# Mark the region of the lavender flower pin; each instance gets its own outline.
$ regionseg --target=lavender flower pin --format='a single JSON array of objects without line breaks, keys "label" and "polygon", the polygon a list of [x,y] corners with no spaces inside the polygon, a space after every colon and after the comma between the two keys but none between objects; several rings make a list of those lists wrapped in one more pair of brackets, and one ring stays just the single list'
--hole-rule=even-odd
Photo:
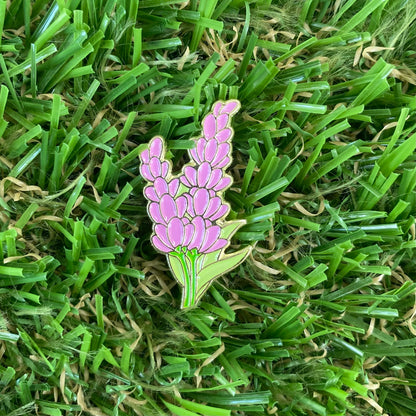
[{"label": "lavender flower pin", "polygon": [[213,105],[212,112],[207,115],[202,122],[203,130],[201,137],[192,139],[196,142],[196,147],[189,151],[191,162],[183,168],[181,174],[173,176],[171,163],[165,160],[166,147],[163,138],[155,137],[151,140],[147,149],[141,152],[139,156],[141,161],[140,171],[142,176],[148,183],[143,192],[148,201],[148,213],[154,224],[151,240],[154,247],[160,252],[166,255],[172,273],[182,287],[182,308],[194,307],[199,301],[214,279],[234,268],[244,261],[251,251],[251,247],[247,247],[237,252],[224,254],[232,236],[245,222],[244,220],[224,221],[231,207],[223,200],[223,192],[232,184],[232,178],[226,174],[225,169],[231,164],[231,141],[234,130],[230,127],[231,117],[240,109],[240,104],[236,99],[225,102],[217,102]]}]

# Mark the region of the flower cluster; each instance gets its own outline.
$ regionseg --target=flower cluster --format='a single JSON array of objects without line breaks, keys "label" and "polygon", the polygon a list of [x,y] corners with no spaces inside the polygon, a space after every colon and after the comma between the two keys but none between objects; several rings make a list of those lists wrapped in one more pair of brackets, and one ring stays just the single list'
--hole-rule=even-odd
[{"label": "flower cluster", "polygon": [[195,140],[197,146],[189,152],[191,159],[191,163],[183,169],[183,173],[178,177],[172,177],[170,162],[164,160],[165,151],[163,139],[159,137],[152,138],[148,148],[139,155],[141,160],[140,173],[149,183],[143,192],[149,201],[148,212],[154,223],[154,234],[152,238],[153,245],[160,251],[167,254],[174,252],[193,250],[201,254],[210,253],[224,248],[229,240],[220,237],[221,227],[218,221],[224,218],[229,212],[229,206],[221,199],[221,193],[231,185],[231,179],[224,171],[231,161],[231,144],[232,130],[229,126],[231,117],[239,108],[239,101],[231,100],[225,103],[219,102],[214,105],[213,110],[203,121],[203,136]]}]

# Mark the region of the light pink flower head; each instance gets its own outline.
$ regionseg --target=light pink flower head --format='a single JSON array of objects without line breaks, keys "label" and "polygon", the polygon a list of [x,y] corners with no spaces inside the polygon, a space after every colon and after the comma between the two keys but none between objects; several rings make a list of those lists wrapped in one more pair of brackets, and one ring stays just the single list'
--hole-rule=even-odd
[{"label": "light pink flower head", "polygon": [[151,140],[148,148],[139,155],[141,163],[140,172],[143,178],[148,182],[144,189],[144,194],[148,202],[148,213],[153,223],[153,230],[151,241],[156,250],[166,255],[172,273],[182,287],[182,295],[181,308],[194,307],[207,289],[212,281],[222,274],[238,266],[249,254],[251,247],[245,248],[236,252],[225,254],[224,251],[235,231],[244,224],[244,220],[224,221],[231,208],[224,200],[222,194],[232,183],[231,177],[226,174],[226,169],[231,163],[233,129],[230,124],[231,118],[238,110],[241,104],[236,100],[216,102],[211,111],[202,122],[202,132],[200,137],[194,139],[195,147],[189,150],[191,160],[178,175],[172,175],[171,163],[165,159],[166,145],[162,138],[156,137]]},{"label": "light pink flower head", "polygon": [[199,164],[201,164],[205,161],[210,163],[213,168],[223,168],[228,165],[231,161],[230,155],[231,147],[229,143],[223,143],[219,142],[216,138],[212,138],[208,141],[204,138],[200,138],[196,143],[196,148],[191,149],[190,153],[193,160]]},{"label": "light pink flower head", "polygon": [[157,177],[161,177],[165,178],[169,171],[169,164],[167,161],[163,161],[162,156],[164,154],[163,147],[163,140],[159,137],[154,137],[149,144],[149,148],[140,153],[139,155],[141,162],[140,168],[140,172],[143,178],[150,182],[154,182]]},{"label": "light pink flower head", "polygon": [[[227,127],[231,116],[237,112],[240,106],[238,101],[234,100],[230,100],[224,103],[219,101],[214,107],[212,113],[205,117],[203,124],[204,137],[208,140],[216,135]],[[231,135],[231,129],[226,129],[229,130]],[[227,141],[230,136],[228,136]]]},{"label": "light pink flower head", "polygon": [[200,253],[209,253],[220,249],[226,246],[228,242],[226,239],[220,239],[221,228],[217,225],[207,225],[207,221],[205,221],[201,216],[197,216],[192,219],[191,223],[194,227],[194,233],[188,246],[188,250],[196,249]]},{"label": "light pink flower head", "polygon": [[213,111],[212,111],[215,116],[218,116],[222,114],[234,115],[238,111],[240,107],[240,103],[236,100],[230,100],[224,103],[222,102],[217,102],[213,108]]},{"label": "light pink flower head", "polygon": [[195,225],[186,222],[184,218],[173,217],[165,224],[156,224],[154,229],[155,233],[152,238],[152,242],[155,247],[162,252],[169,253],[180,247],[188,246],[194,234]]},{"label": "light pink flower head", "polygon": [[163,194],[159,202],[151,202],[149,205],[149,214],[154,222],[156,223],[167,225],[172,218],[183,218],[185,214],[187,205],[187,200],[185,196],[180,196],[175,199],[169,194]]},{"label": "light pink flower head", "polygon": [[[225,217],[229,211],[229,205],[224,203],[219,193],[231,185],[231,177],[225,174],[225,168],[231,163],[231,145],[230,141],[233,132],[230,126],[230,118],[239,108],[239,103],[235,99],[215,104],[212,111],[203,121],[203,134],[196,142],[196,147],[190,151],[190,155],[197,166],[186,166],[179,177],[171,177],[170,164],[165,159],[165,146],[162,137],[155,137],[150,141],[148,149],[140,153],[140,173],[150,184],[144,188],[144,194],[149,201],[148,209],[149,215],[155,224],[152,242],[160,251],[168,253],[175,250],[179,247],[189,250],[196,249],[199,253],[203,253],[218,250],[226,245],[227,240],[219,238],[221,227],[215,222]],[[188,189],[184,191],[180,183]]]},{"label": "light pink flower head", "polygon": [[185,218],[180,219],[176,217],[172,218],[165,224],[155,224],[155,234],[152,238],[152,242],[157,249],[165,253],[170,253],[181,247],[185,247],[189,250],[196,249],[198,253],[209,253],[220,249],[226,246],[229,241],[220,238],[221,229],[218,225],[214,225],[208,221],[204,220],[201,216],[193,217],[191,223],[187,222]]},{"label": "light pink flower head", "polygon": [[217,196],[212,197],[207,189],[203,188],[194,188],[196,192],[190,193],[185,193],[184,195],[187,199],[187,211],[190,217],[200,216],[213,222],[225,216],[229,212],[229,208],[228,204],[224,204],[221,198]]},{"label": "light pink flower head", "polygon": [[220,102],[215,105],[212,113],[205,117],[202,123],[203,129],[203,137],[196,140],[196,147],[190,150],[190,156],[196,163],[200,164],[205,161],[210,163],[213,168],[223,168],[229,165],[231,161],[231,146],[229,142],[232,136],[232,130],[229,126],[230,117],[239,110],[239,103],[233,99],[225,103]]},{"label": "light pink flower head", "polygon": [[169,194],[173,197],[175,197],[177,193],[179,186],[179,179],[176,178],[171,180],[169,183],[162,177],[159,177],[154,180],[153,186],[148,186],[144,189],[144,193],[147,199],[151,201],[158,202],[164,194]]},{"label": "light pink flower head", "polygon": [[187,166],[184,170],[184,175],[180,177],[180,181],[189,188],[194,187],[204,188],[208,190],[213,190],[217,192],[225,189],[231,185],[231,179],[228,175],[223,175],[223,170],[218,168],[212,169],[211,165],[207,162],[203,162],[199,167],[195,167]]}]

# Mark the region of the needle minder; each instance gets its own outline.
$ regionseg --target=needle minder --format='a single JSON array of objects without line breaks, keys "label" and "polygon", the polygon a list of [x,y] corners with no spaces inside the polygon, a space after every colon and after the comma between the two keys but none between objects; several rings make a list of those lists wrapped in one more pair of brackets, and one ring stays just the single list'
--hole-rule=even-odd
[{"label": "needle minder", "polygon": [[232,185],[232,179],[225,171],[232,161],[232,139],[234,132],[231,126],[232,117],[241,108],[238,100],[230,100],[225,102],[219,101],[214,104],[211,111],[202,122],[202,132],[200,137],[190,139],[195,141],[195,146],[188,151],[190,162],[184,166],[179,175],[173,175],[171,162],[165,159],[166,144],[163,138],[158,136],[151,139],[146,149],[140,153],[140,173],[148,183],[144,190],[144,195],[148,201],[147,211],[153,223],[153,230],[151,241],[156,250],[166,255],[171,272],[182,288],[181,309],[190,308],[195,306],[215,279],[231,270],[244,261],[251,251],[251,245],[229,255],[225,252],[234,233],[245,224],[245,220],[224,221],[230,210],[230,206],[224,199],[224,191]]}]

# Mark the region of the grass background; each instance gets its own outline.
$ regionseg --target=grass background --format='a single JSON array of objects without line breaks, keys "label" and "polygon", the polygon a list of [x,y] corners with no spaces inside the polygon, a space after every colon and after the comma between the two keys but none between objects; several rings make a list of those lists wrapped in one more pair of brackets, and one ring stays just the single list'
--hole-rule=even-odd
[{"label": "grass background", "polygon": [[[415,216],[416,3],[402,0],[261,0],[192,0],[185,2],[170,0],[62,0],[56,1],[0,0],[0,290],[0,415],[122,415],[224,416],[229,415],[410,416],[415,408]],[[245,218],[248,224],[234,237],[233,248],[252,243],[253,255],[242,266],[216,281],[196,310],[179,311],[180,291],[169,273],[164,256],[157,255],[149,243],[151,224],[147,217],[137,156],[142,144],[158,133],[168,139],[169,155],[177,169],[186,160],[191,138],[200,134],[200,121],[217,99],[241,99],[242,109],[234,120],[234,186],[225,194],[232,207],[230,218]]]}]

